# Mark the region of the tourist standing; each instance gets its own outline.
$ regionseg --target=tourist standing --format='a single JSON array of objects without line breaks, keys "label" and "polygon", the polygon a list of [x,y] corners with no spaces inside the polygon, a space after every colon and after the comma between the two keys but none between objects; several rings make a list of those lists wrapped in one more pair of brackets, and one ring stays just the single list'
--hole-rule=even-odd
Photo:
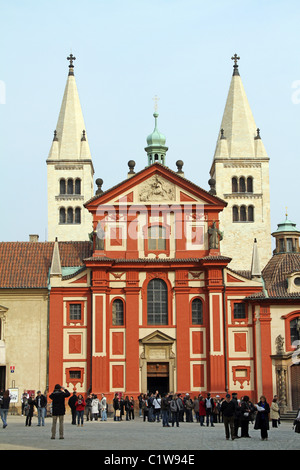
[{"label": "tourist standing", "polygon": [[114,418],[114,421],[120,421],[120,404],[118,394],[119,393],[115,393],[115,395],[113,399]]},{"label": "tourist standing", "polygon": [[279,412],[279,407],[276,396],[274,397],[271,404],[270,409],[270,419],[272,422],[272,428],[276,428],[278,427],[279,417],[280,417]]},{"label": "tourist standing", "polygon": [[85,402],[86,402],[85,412],[86,416],[86,420],[89,421],[89,420],[92,421],[92,405],[93,395],[91,394],[89,394]]},{"label": "tourist standing", "polygon": [[299,408],[296,415],[295,419],[293,423],[294,430],[296,433],[300,433],[300,408]]},{"label": "tourist standing", "polygon": [[77,420],[77,426],[83,426],[84,414],[86,403],[82,394],[80,394],[79,393],[77,402],[75,403]]},{"label": "tourist standing", "polygon": [[144,394],[143,397],[142,402],[143,420],[145,422],[147,417],[148,422],[149,420],[149,416],[148,399],[148,395]]},{"label": "tourist standing", "polygon": [[25,426],[31,426],[33,414],[35,402],[34,398],[34,394],[31,394],[31,395],[28,400],[27,404],[25,407],[25,411],[26,419]]},{"label": "tourist standing", "polygon": [[160,422],[161,404],[161,399],[159,394],[158,394],[154,397],[153,401],[154,413],[154,421]]},{"label": "tourist standing", "polygon": [[170,401],[168,396],[166,395],[168,394],[163,394],[162,396],[161,403],[162,421],[163,428],[164,427],[170,427],[169,422],[169,421]]},{"label": "tourist standing", "polygon": [[24,391],[21,398],[22,415],[23,416],[25,412],[25,406],[27,403],[29,396],[29,395],[25,389]]},{"label": "tourist standing", "polygon": [[265,396],[261,396],[259,402],[254,406],[257,408],[257,412],[254,427],[254,429],[258,430],[259,428],[261,431],[261,439],[264,440],[268,440],[269,420],[270,407],[266,400]]},{"label": "tourist standing", "polygon": [[240,405],[237,397],[237,393],[233,392],[235,393],[232,393],[232,400],[235,404],[235,411],[234,422],[235,438],[239,438],[238,434],[238,430],[241,424],[240,422],[241,414]]},{"label": "tourist standing", "polygon": [[244,438],[250,438],[249,433],[249,422],[251,417],[252,409],[252,404],[249,399],[249,398],[250,397],[245,395],[242,400],[240,406],[240,417],[241,433],[241,437]]},{"label": "tourist standing", "polygon": [[183,401],[181,397],[183,396],[179,393],[177,396],[177,405],[179,412],[178,416],[179,422],[183,422],[184,412],[184,406]]},{"label": "tourist standing", "polygon": [[103,421],[107,421],[107,401],[105,395],[102,393],[100,404],[101,414],[101,420]]},{"label": "tourist standing", "polygon": [[211,399],[211,394],[209,393],[208,392],[207,397],[205,400],[206,418],[206,425],[209,426],[209,421],[211,425],[213,428],[214,426],[213,419],[214,401],[212,397]]},{"label": "tourist standing", "polygon": [[206,414],[205,400],[204,400],[203,396],[200,395],[199,398],[199,420],[200,426],[204,426],[204,422]]},{"label": "tourist standing", "polygon": [[92,420],[93,418],[96,422],[98,420],[99,414],[99,406],[100,408],[99,400],[97,396],[98,395],[93,395],[93,398],[91,404],[92,410],[91,408]]},{"label": "tourist standing", "polygon": [[233,441],[235,438],[234,423],[235,407],[236,407],[234,402],[230,398],[230,394],[226,394],[226,396],[221,405],[221,409],[225,431],[226,440],[232,439]]},{"label": "tourist standing", "polygon": [[38,426],[44,426],[45,422],[46,410],[47,403],[47,399],[45,395],[41,394],[41,391],[38,391],[37,394],[36,398],[34,402],[35,405],[37,409],[38,419]]},{"label": "tourist standing", "polygon": [[186,393],[186,395],[184,399],[185,410],[186,416],[186,422],[193,422],[193,413],[192,415],[193,409],[193,401],[188,393]]},{"label": "tourist standing", "polygon": [[130,419],[134,420],[134,412],[135,402],[133,396],[131,396],[130,399],[130,406],[129,415]]},{"label": "tourist standing", "polygon": [[171,417],[172,427],[174,427],[174,423],[176,422],[176,427],[179,427],[179,411],[180,411],[178,402],[179,396],[173,395],[170,405]]},{"label": "tourist standing", "polygon": [[69,398],[68,403],[69,406],[71,410],[72,418],[72,425],[76,425],[76,407],[75,405],[78,399],[77,394],[76,396],[76,391],[73,391],[73,393],[71,397]]},{"label": "tourist standing", "polygon": [[199,423],[199,398],[196,396],[194,396],[193,405],[194,412],[195,416],[196,422]]},{"label": "tourist standing", "polygon": [[10,403],[10,398],[9,391],[7,390],[3,392],[1,392],[0,401],[0,413],[1,419],[3,423],[3,428],[5,429],[7,426],[7,419]]},{"label": "tourist standing", "polygon": [[57,420],[59,420],[59,438],[64,440],[64,426],[65,404],[65,399],[70,396],[70,392],[66,389],[62,387],[58,384],[56,384],[53,392],[49,397],[52,401],[52,422],[51,435],[51,439],[55,439],[56,434],[56,430]]}]

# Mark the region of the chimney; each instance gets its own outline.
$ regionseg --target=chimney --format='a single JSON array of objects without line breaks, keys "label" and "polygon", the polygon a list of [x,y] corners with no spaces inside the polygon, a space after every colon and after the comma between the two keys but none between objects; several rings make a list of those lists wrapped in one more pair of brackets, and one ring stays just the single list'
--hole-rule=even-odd
[{"label": "chimney", "polygon": [[39,235],[35,234],[31,234],[30,236],[29,234],[29,241],[32,242],[38,242],[39,240]]}]

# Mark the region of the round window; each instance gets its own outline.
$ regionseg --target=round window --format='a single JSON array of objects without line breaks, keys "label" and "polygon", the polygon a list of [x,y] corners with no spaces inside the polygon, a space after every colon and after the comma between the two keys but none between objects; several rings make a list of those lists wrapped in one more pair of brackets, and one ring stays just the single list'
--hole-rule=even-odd
[{"label": "round window", "polygon": [[296,277],[294,280],[294,283],[295,285],[300,287],[300,277]]}]

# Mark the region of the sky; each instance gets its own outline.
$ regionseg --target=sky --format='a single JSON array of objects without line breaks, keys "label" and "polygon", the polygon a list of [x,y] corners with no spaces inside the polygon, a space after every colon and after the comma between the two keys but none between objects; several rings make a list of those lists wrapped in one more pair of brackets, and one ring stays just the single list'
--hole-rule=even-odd
[{"label": "sky", "polygon": [[288,218],[300,226],[300,217],[297,197],[300,171],[300,0],[113,0],[15,0],[11,2],[0,0],[1,15],[0,44],[1,63],[0,70],[0,241],[29,241],[29,234],[38,234],[40,241],[47,240],[47,172],[46,163],[58,117],[68,73],[67,57],[71,52],[76,56],[75,75],[95,171],[94,179],[103,178],[103,191],[127,178],[128,160],[135,160],[137,172],[147,166],[146,138],[154,129],[154,95],[158,96],[159,130],[166,136],[167,166],[176,171],[176,160],[183,160],[185,177],[208,191],[209,174],[231,78],[234,52],[240,56],[239,70],[254,117],[270,160],[271,232],[284,220],[287,206]]}]

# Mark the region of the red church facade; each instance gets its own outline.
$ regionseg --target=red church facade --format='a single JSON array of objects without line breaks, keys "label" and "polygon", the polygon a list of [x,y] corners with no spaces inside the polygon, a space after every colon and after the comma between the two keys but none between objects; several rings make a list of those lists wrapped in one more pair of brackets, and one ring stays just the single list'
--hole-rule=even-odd
[{"label": "red church facade", "polygon": [[[258,305],[252,295],[262,292],[262,283],[243,273],[233,271],[227,267],[231,259],[220,255],[220,244],[223,235],[218,229],[219,215],[226,205],[224,201],[197,186],[169,168],[156,163],[135,174],[108,191],[100,192],[84,205],[93,216],[92,255],[83,260],[84,265],[65,274],[60,266],[58,242],[50,274],[49,341],[49,390],[58,382],[80,392],[104,393],[110,398],[117,392],[135,396],[154,390],[196,394],[208,392],[224,396],[226,390],[240,392],[256,398],[258,377],[256,358],[257,342],[269,337],[270,324],[267,307],[260,317],[260,336],[256,337]],[[272,396],[272,359],[263,362],[262,391]],[[263,357],[270,357],[270,343],[263,341]]]}]

